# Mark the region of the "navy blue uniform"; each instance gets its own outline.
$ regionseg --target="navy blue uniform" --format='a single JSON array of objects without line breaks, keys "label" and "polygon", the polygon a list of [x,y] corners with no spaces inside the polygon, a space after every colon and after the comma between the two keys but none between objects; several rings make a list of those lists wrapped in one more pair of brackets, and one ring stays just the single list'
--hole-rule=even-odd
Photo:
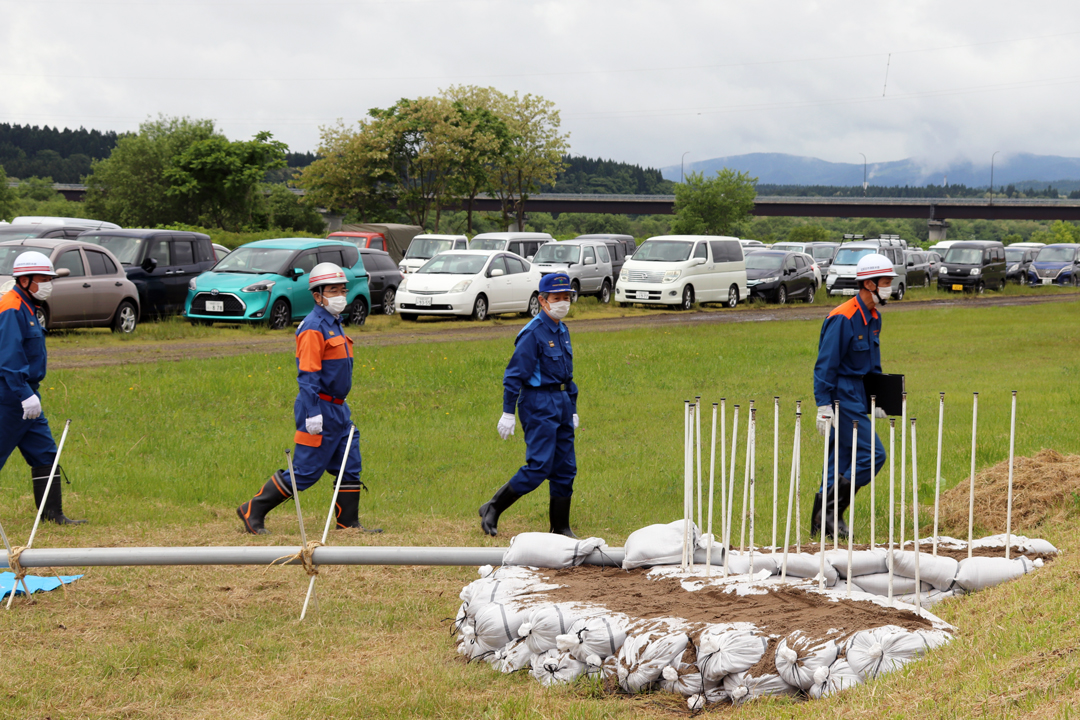
[{"label": "navy blue uniform", "polygon": [[21,288],[15,287],[0,298],[0,469],[17,447],[30,467],[52,465],[57,449],[44,413],[34,420],[24,420],[22,402],[39,393],[39,387],[46,374],[46,351],[44,330],[38,322],[34,312],[34,304],[29,295]]},{"label": "navy blue uniform", "polygon": [[[867,373],[881,373],[880,344],[881,317],[875,309],[868,309],[857,295],[833,310],[823,323],[819,343],[819,353],[814,372],[814,390],[816,405],[833,407],[836,400],[840,403],[839,425],[830,432],[839,431],[839,467],[841,477],[851,477],[852,426],[854,420],[859,420],[855,485],[861,487],[871,482],[870,456],[871,442],[876,442],[874,476],[884,466],[886,453],[880,438],[871,432],[869,399],[864,391],[863,378]],[[829,443],[828,488],[832,489],[835,463],[833,456],[835,444],[830,433]]]},{"label": "navy blue uniform", "polygon": [[540,312],[519,333],[515,341],[515,350],[504,375],[503,412],[513,414],[516,409],[524,431],[527,450],[525,463],[509,482],[510,488],[520,496],[530,492],[547,479],[551,498],[571,498],[576,474],[573,417],[576,412],[577,388],[573,381],[573,352],[567,325],[550,318],[546,312]]}]

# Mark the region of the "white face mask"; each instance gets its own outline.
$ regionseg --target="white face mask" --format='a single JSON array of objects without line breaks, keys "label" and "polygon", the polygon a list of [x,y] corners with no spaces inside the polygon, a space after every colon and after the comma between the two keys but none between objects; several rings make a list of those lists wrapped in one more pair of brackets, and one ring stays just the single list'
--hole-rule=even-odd
[{"label": "white face mask", "polygon": [[323,307],[334,316],[338,316],[342,313],[346,306],[347,302],[345,296],[338,296],[334,297],[324,298],[326,304]]},{"label": "white face mask", "polygon": [[38,283],[38,291],[31,293],[34,298],[42,302],[47,301],[51,295],[53,287],[51,281]]},{"label": "white face mask", "polygon": [[885,305],[892,294],[892,286],[885,287],[879,286],[878,287],[874,294],[879,305]]},{"label": "white face mask", "polygon": [[568,300],[561,302],[553,302],[548,304],[548,312],[553,318],[561,320],[568,314],[571,304]]}]

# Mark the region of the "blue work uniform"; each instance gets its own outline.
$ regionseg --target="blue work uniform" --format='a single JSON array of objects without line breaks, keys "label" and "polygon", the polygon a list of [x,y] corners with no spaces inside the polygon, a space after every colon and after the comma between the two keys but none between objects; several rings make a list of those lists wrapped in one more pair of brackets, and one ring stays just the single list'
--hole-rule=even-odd
[{"label": "blue work uniform", "polygon": [[[345,400],[351,388],[353,367],[352,340],[345,335],[340,318],[330,313],[319,305],[301,323],[296,332],[296,351],[299,392],[294,404],[294,414],[296,423],[294,465],[295,480],[298,490],[304,490],[316,483],[326,471],[336,476],[340,470],[351,425],[351,412]],[[359,492],[362,466],[358,431],[353,437],[341,484],[341,492]],[[319,415],[323,418],[322,434],[317,435],[307,433],[306,420]],[[281,488],[286,495],[291,494],[291,489]]]},{"label": "blue work uniform", "polygon": [[[880,438],[871,431],[869,400],[864,389],[863,378],[867,373],[881,373],[880,344],[881,317],[875,309],[868,309],[857,295],[833,310],[823,323],[819,343],[819,351],[814,372],[814,390],[816,405],[833,407],[839,401],[839,424],[831,432],[839,431],[839,470],[842,478],[851,478],[852,425],[854,420],[859,420],[855,481],[857,487],[869,484],[872,478],[870,463],[871,442],[876,442],[874,476],[884,466],[886,453]],[[829,433],[828,489],[834,484],[835,442]]]},{"label": "blue work uniform", "polygon": [[503,412],[513,414],[516,409],[524,431],[526,446],[526,462],[510,480],[510,488],[520,496],[530,492],[547,479],[551,498],[571,498],[576,474],[573,417],[576,412],[577,388],[573,381],[573,353],[568,329],[565,323],[557,322],[542,311],[517,334],[515,348],[504,376]]},{"label": "blue work uniform", "polygon": [[39,386],[45,377],[47,360],[44,329],[39,324],[34,311],[34,303],[25,290],[16,286],[0,298],[0,469],[17,447],[30,467],[52,465],[57,449],[44,413],[34,420],[24,420],[22,402],[39,393]]}]

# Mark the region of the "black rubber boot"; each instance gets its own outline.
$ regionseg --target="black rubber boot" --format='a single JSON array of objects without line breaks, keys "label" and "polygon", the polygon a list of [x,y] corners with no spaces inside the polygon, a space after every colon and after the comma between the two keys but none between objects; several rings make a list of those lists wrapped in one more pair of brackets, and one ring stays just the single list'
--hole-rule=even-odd
[{"label": "black rubber boot", "polygon": [[265,517],[267,513],[291,497],[289,480],[284,470],[279,470],[267,481],[254,498],[238,507],[236,512],[243,523],[246,531],[251,534],[271,534],[264,526]]},{"label": "black rubber boot", "polygon": [[810,534],[811,536],[819,534],[821,530],[822,498],[820,490],[815,496],[810,523]]},{"label": "black rubber boot", "polygon": [[370,533],[382,533],[382,528],[366,528],[359,522],[358,515],[360,486],[353,487],[340,487],[335,508],[336,518],[336,528],[341,529],[353,528]]},{"label": "black rubber boot", "polygon": [[497,525],[501,514],[521,497],[510,488],[510,484],[506,483],[495,493],[491,500],[480,507],[479,512],[482,530],[488,535],[497,536]]},{"label": "black rubber boot", "polygon": [[[851,481],[847,478],[842,476],[838,489],[838,531],[840,539],[845,539],[849,536],[850,530],[843,517],[850,504],[851,496]],[[829,514],[829,522],[831,523],[832,514]]]},{"label": "black rubber boot", "polygon": [[569,516],[572,497],[560,498],[550,497],[549,506],[550,532],[575,539],[577,538],[570,526]]},{"label": "black rubber boot", "polygon": [[86,523],[86,520],[72,520],[64,515],[62,507],[61,474],[59,465],[46,498],[45,493],[48,482],[51,465],[32,467],[32,481],[36,507],[40,508],[44,498],[44,509],[42,513],[42,518],[60,525],[77,525]]}]

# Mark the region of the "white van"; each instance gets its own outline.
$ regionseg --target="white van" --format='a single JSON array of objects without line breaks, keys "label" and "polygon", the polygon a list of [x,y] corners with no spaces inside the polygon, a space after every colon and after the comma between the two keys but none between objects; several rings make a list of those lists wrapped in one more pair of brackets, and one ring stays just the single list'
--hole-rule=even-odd
[{"label": "white van", "polygon": [[689,309],[693,303],[723,303],[732,308],[748,297],[746,268],[743,248],[738,238],[723,236],[687,236],[672,235],[648,238],[625,263],[616,286],[616,301],[622,303],[666,304],[678,309]]},{"label": "white van", "polygon": [[91,230],[114,229],[121,229],[120,225],[105,221],[80,218],[41,216],[20,216],[13,219],[12,225],[28,225],[73,226]]},{"label": "white van", "polygon": [[451,250],[468,250],[468,238],[464,235],[421,234],[413,237],[398,267],[401,273],[406,274],[415,272],[430,259],[439,253]]},{"label": "white van", "polygon": [[550,242],[554,242],[554,238],[548,233],[518,232],[494,232],[492,233],[482,233],[473,237],[469,244],[469,250],[507,251],[515,254],[527,260],[531,261],[541,245]]}]

